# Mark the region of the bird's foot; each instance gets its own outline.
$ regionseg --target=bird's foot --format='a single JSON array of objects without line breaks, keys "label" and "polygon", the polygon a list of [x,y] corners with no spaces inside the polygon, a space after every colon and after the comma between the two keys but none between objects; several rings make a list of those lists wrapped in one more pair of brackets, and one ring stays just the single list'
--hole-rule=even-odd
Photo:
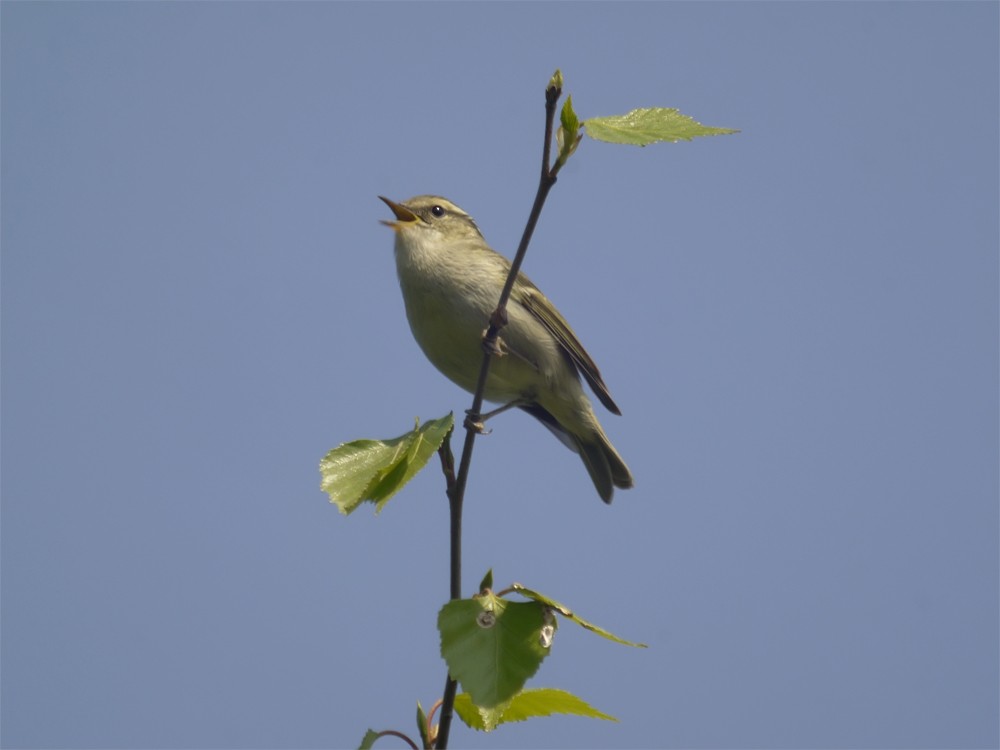
[{"label": "bird's foot", "polygon": [[508,349],[501,337],[497,335],[491,338],[489,335],[489,329],[485,329],[482,334],[482,346],[484,351],[491,356],[498,357],[502,357],[508,355]]},{"label": "bird's foot", "polygon": [[477,434],[484,435],[490,434],[491,430],[487,430],[485,426],[485,420],[489,415],[485,416],[473,413],[471,409],[466,411],[466,415],[463,424],[466,429],[474,430]]}]

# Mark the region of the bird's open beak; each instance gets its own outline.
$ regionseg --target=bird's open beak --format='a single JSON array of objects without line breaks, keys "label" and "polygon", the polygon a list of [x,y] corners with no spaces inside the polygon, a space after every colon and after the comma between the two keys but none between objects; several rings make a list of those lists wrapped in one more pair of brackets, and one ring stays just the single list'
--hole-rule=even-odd
[{"label": "bird's open beak", "polygon": [[419,221],[419,217],[403,205],[395,202],[383,196],[377,196],[388,205],[396,217],[397,221],[379,220],[384,224],[397,231],[412,223]]}]

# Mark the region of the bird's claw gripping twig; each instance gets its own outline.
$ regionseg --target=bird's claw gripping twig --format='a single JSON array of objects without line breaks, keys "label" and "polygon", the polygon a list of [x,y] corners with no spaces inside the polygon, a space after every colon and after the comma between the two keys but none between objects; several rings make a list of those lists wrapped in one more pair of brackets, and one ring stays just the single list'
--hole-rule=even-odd
[{"label": "bird's claw gripping twig", "polygon": [[498,357],[506,356],[508,352],[506,346],[498,334],[494,337],[489,337],[489,329],[483,330],[482,341],[482,346],[485,352],[491,356]]},{"label": "bird's claw gripping twig", "polygon": [[465,428],[468,429],[474,430],[477,434],[484,435],[490,434],[491,430],[486,429],[484,422],[483,416],[478,414],[474,414],[471,409],[466,411],[466,416],[463,423]]}]

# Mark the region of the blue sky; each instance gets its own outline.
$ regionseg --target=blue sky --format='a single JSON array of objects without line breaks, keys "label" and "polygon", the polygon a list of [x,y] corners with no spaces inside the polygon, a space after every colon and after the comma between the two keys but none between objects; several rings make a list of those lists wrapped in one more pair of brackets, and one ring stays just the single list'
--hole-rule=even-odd
[{"label": "blue sky", "polygon": [[623,649],[565,623],[533,684],[571,690],[621,723],[552,717],[480,735],[456,725],[454,747],[996,747],[998,738],[998,5],[994,3],[296,3],[2,3],[2,743],[4,747],[291,748],[356,746],[366,727],[411,730],[416,700],[430,706],[445,682],[434,623],[447,592],[447,514],[440,472],[425,471],[381,513],[342,517],[319,490],[318,459],[334,445],[361,437],[390,437],[472,401],[425,362],[406,326],[380,195],[443,194],[468,210],[497,250],[513,252],[537,182],[545,83],[559,66],[581,118],[670,105],[708,124],[742,129],[739,135],[639,149],[585,141],[553,188],[524,269],[558,305],[598,363],[624,416],[598,413],[637,481],[605,508],[576,457],[521,413],[500,416],[476,449],[465,520],[465,587],[471,594],[485,570],[544,592],[647,650]]}]

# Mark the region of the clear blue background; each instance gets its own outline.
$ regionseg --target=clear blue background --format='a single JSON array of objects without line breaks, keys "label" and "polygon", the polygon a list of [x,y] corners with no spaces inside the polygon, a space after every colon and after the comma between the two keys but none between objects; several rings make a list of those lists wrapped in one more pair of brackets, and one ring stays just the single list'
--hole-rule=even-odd
[{"label": "clear blue background", "polygon": [[318,460],[346,439],[396,436],[421,419],[467,408],[471,399],[436,373],[410,338],[397,287],[386,208],[376,197],[442,193],[472,213],[494,247],[511,254],[526,218],[538,175],[545,82],[559,66],[581,117],[621,113],[638,106],[674,106],[708,124],[741,128],[742,134],[642,149],[585,141],[551,194],[524,268],[572,321],[625,413],[601,419],[636,475],[636,488],[604,507],[577,458],[523,415],[500,417],[477,447],[466,512],[466,590],[492,565],[498,584],[520,581],[562,600],[593,621],[651,648],[627,650],[564,623],[534,685],[568,688],[621,722],[552,717],[482,735],[455,725],[454,747],[996,747],[998,743],[998,3],[662,4],[2,3],[2,290],[3,296],[2,741],[3,747],[355,747],[367,727],[411,730],[416,700],[429,707],[445,683],[434,618],[447,593],[446,506],[435,464],[376,518],[368,507],[346,519],[319,492]]}]

